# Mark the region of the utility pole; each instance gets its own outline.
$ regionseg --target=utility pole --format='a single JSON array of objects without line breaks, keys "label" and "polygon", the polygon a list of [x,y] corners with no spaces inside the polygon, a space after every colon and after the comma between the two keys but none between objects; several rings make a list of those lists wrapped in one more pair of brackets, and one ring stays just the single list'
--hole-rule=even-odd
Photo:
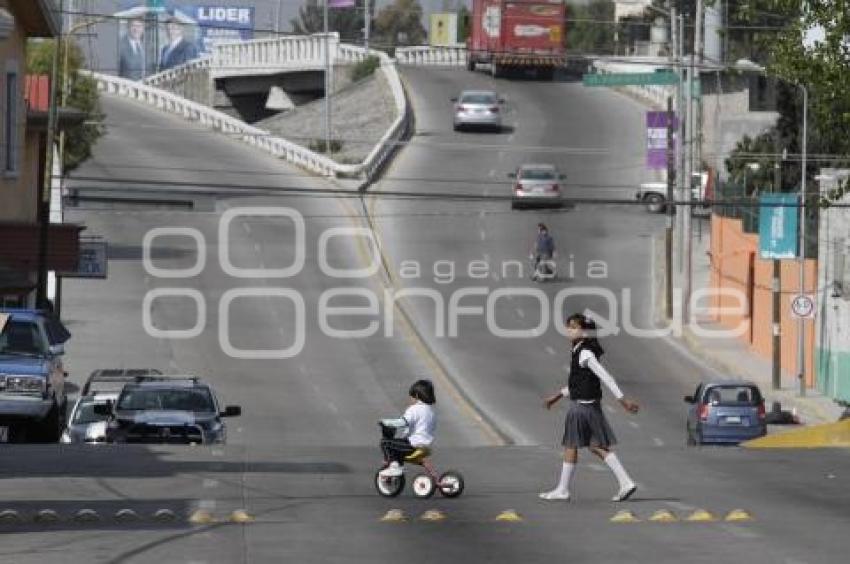
[{"label": "utility pole", "polygon": [[324,125],[325,135],[325,153],[329,158],[331,154],[331,83],[330,46],[328,24],[328,18],[329,0],[325,0],[323,6],[324,53],[324,81],[325,99],[324,103],[325,115]]},{"label": "utility pole", "polygon": [[[696,87],[699,83],[699,71],[702,61],[702,42],[703,0],[697,0],[695,16],[694,44],[690,62],[689,85],[687,90],[688,102],[688,164],[686,168],[686,190],[685,197],[688,203],[693,204],[693,185],[695,172],[699,172],[700,167],[698,149],[701,132],[699,109],[699,103],[695,104]],[[693,205],[687,205],[683,219],[683,224],[686,248],[683,288],[683,312],[686,320],[691,315],[690,306],[692,290],[693,235],[692,230]]]},{"label": "utility pole", "polygon": [[[772,384],[772,389],[777,390],[781,388],[781,263],[780,259],[773,258],[772,263]],[[778,132],[774,137],[776,157],[774,168],[774,193],[781,193],[781,167],[779,153],[779,145]]]},{"label": "utility pole", "polygon": [[370,0],[364,0],[364,8],[365,12],[364,21],[364,46],[368,56],[369,47],[370,25]]},{"label": "utility pole", "polygon": [[[678,105],[677,109],[678,121],[678,148],[676,156],[676,191],[678,200],[683,200],[685,174],[683,174],[684,162],[684,153],[687,139],[685,132],[686,121],[685,116],[685,82],[686,68],[684,64],[684,15],[680,13],[678,25],[677,44],[677,71],[679,78],[677,93]],[[676,270],[681,272],[683,265],[683,245],[682,215],[680,206],[676,206]]]},{"label": "utility pole", "polygon": [[673,319],[673,272],[672,255],[673,233],[674,209],[672,203],[674,194],[673,192],[676,173],[674,160],[675,146],[675,115],[673,111],[673,99],[671,95],[667,100],[667,200],[668,204],[666,207],[667,221],[665,233],[665,305],[667,319]]},{"label": "utility pole", "polygon": [[[53,175],[53,148],[58,118],[57,98],[59,77],[60,51],[63,41],[63,26],[65,18],[59,18],[60,26],[58,35],[54,42],[54,47],[50,85],[47,130],[45,148],[45,166],[43,172],[43,181],[39,186],[38,210],[39,224],[38,270],[37,275],[36,298],[36,307],[45,309],[48,305],[47,291],[48,271],[48,245],[50,214],[50,206]],[[64,12],[64,0],[60,0],[59,5],[60,14]]]},{"label": "utility pole", "polygon": [[[804,85],[800,85],[803,92],[803,112],[802,149],[802,172],[800,193],[799,268],[799,292],[802,296],[805,292],[805,260],[806,238],[806,200],[807,196],[806,189],[807,163],[807,121],[808,91]],[[799,383],[799,393],[801,397],[806,395],[805,368],[805,318],[801,316],[798,320],[798,348],[797,363]]]}]

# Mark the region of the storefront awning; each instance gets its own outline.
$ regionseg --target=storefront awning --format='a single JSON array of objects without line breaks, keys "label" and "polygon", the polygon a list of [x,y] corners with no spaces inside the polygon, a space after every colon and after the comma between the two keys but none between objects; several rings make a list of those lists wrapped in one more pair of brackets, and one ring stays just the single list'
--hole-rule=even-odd
[{"label": "storefront awning", "polygon": [[[39,246],[40,229],[37,224],[0,223],[0,267],[25,272],[31,272],[38,269]],[[74,271],[77,267],[79,256],[79,234],[85,227],[80,225],[61,223],[56,223],[49,226],[48,235],[48,241],[47,264],[48,270],[61,271]]]}]

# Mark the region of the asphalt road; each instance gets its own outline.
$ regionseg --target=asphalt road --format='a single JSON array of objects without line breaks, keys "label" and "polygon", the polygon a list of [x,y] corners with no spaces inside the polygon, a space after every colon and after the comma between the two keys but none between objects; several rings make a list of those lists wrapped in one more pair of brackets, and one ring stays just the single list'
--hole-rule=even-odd
[{"label": "asphalt road", "polygon": [[[316,323],[319,297],[328,290],[435,290],[446,297],[469,286],[539,288],[550,301],[559,290],[591,285],[634,296],[631,306],[616,306],[644,327],[650,310],[650,239],[661,227],[659,219],[627,206],[584,206],[560,212],[511,212],[505,202],[479,203],[369,198],[361,208],[357,199],[276,195],[235,197],[219,196],[209,211],[189,212],[166,207],[84,210],[70,213],[111,242],[110,277],[105,281],[67,281],[64,315],[74,335],[66,362],[77,385],[94,367],[153,366],[167,371],[198,373],[214,384],[223,402],[243,405],[244,417],[230,422],[230,443],[224,448],[72,448],[56,446],[6,446],[0,465],[0,560],[14,562],[458,562],[535,562],[564,557],[577,562],[836,562],[845,560],[850,478],[846,451],[754,452],[731,448],[685,449],[681,398],[707,370],[665,340],[620,336],[605,338],[606,362],[627,394],[641,401],[641,414],[608,413],[621,441],[621,458],[642,487],[633,503],[613,505],[614,479],[598,461],[582,458],[571,504],[545,504],[535,497],[556,478],[562,411],[548,413],[539,406],[543,396],[564,384],[565,340],[550,327],[533,338],[509,339],[491,335],[479,314],[459,318],[457,339],[436,337],[434,309],[422,297],[400,301],[413,326],[399,312],[372,337],[346,340],[326,337]],[[488,78],[459,71],[405,71],[417,118],[417,134],[373,191],[507,193],[508,185],[494,180],[527,158],[556,161],[568,175],[568,189],[608,197],[641,169],[642,109],[612,92],[585,92],[579,84],[496,83],[507,95],[513,129],[497,135],[452,133],[448,99],[463,87],[492,85]],[[327,186],[241,145],[132,103],[105,99],[110,132],[77,177],[151,179],[201,191],[210,184]],[[459,500],[380,499],[374,492],[371,479],[377,460],[375,419],[402,410],[407,386],[416,377],[433,377],[438,387],[440,422],[436,464],[463,470],[469,488]],[[240,206],[289,207],[304,216],[307,248],[303,271],[285,280],[235,278],[221,269],[219,228],[224,212]],[[247,288],[296,290],[305,301],[304,348],[294,359],[235,359],[222,351],[220,303],[228,290]],[[368,210],[383,250],[385,271],[366,279],[332,279],[320,270],[316,244],[325,229],[368,225],[362,209]],[[293,227],[285,218],[235,219],[226,241],[234,264],[244,268],[283,268],[296,257]],[[246,349],[285,347],[294,343],[293,306],[283,298],[237,298],[227,327],[233,346]],[[146,291],[176,287],[199,290],[208,315],[199,335],[190,339],[153,338],[143,329],[141,312]],[[142,260],[144,235],[157,226],[197,229],[207,243],[205,269],[190,278],[176,279],[146,273]],[[562,258],[574,255],[575,273],[540,287],[517,275],[502,276],[501,264],[526,257],[536,223],[542,218],[553,228]],[[151,250],[154,265],[164,269],[190,268],[200,258],[189,237],[163,236]],[[188,298],[159,298],[152,308],[152,324],[161,329],[187,329],[196,323],[196,307]],[[503,298],[494,303],[493,316],[503,328],[529,329],[541,315],[529,298]],[[683,518],[699,507],[722,517],[736,507],[752,512],[752,522],[646,523],[653,512],[664,508]],[[353,238],[337,237],[329,244],[328,262],[340,269],[368,265],[368,251]],[[474,259],[496,267],[485,281],[463,273]],[[601,300],[577,295],[566,299],[566,309],[601,308]],[[459,274],[448,284],[432,271],[437,260],[455,264]],[[620,509],[631,509],[644,522],[618,525],[608,520]],[[365,327],[370,317],[335,319],[334,327],[354,330]],[[58,511],[57,523],[35,523],[32,515],[45,507]],[[405,511],[407,522],[385,524],[379,518],[394,507]],[[235,509],[246,509],[257,521],[244,525],[227,522]],[[587,277],[587,262],[605,261],[605,278]],[[186,515],[206,510],[217,523],[189,524]],[[98,512],[95,523],[74,521],[74,514],[85,507]],[[418,517],[436,507],[446,516],[443,522],[424,522]],[[494,522],[497,513],[514,509],[522,522]],[[152,515],[163,508],[174,512],[175,521],[156,521]],[[131,508],[139,519],[120,523],[115,514]],[[402,276],[415,261],[423,268],[421,276]],[[461,305],[482,305],[481,297],[469,296]]]}]

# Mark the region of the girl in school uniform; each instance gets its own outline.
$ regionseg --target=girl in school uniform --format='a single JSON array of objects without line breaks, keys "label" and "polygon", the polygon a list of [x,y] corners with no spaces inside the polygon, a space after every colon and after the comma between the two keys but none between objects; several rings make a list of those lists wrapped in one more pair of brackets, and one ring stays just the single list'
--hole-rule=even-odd
[{"label": "girl in school uniform", "polygon": [[617,441],[601,407],[602,383],[607,387],[627,412],[637,414],[639,407],[637,403],[624,397],[615,380],[598,360],[604,351],[595,337],[596,323],[583,314],[574,314],[567,319],[567,331],[572,344],[571,368],[567,386],[558,393],[546,399],[544,405],[548,410],[562,398],[567,397],[572,402],[566,415],[564,436],[562,442],[564,449],[564,460],[559,482],[555,489],[540,494],[540,499],[569,501],[571,483],[578,457],[578,448],[588,448],[607,464],[618,480],[619,490],[611,500],[617,502],[624,501],[634,494],[637,487],[611,448]]}]

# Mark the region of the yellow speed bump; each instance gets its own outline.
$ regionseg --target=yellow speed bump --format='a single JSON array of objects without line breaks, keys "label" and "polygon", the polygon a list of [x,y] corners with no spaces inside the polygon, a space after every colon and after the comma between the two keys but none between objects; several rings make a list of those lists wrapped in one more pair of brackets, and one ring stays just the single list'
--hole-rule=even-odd
[{"label": "yellow speed bump", "polygon": [[436,509],[432,509],[425,512],[420,518],[421,520],[426,521],[436,522],[444,520],[447,517],[441,511]]},{"label": "yellow speed bump", "polygon": [[729,512],[725,517],[725,521],[734,522],[749,521],[753,520],[753,516],[748,512],[742,509],[736,509]]},{"label": "yellow speed bump", "polygon": [[632,511],[628,510],[621,510],[616,513],[610,520],[610,522],[615,523],[636,523],[641,521]]},{"label": "yellow speed bump", "polygon": [[524,520],[516,511],[512,509],[508,509],[498,514],[494,520],[504,522],[520,522]]},{"label": "yellow speed bump", "polygon": [[208,511],[201,509],[195,511],[189,516],[188,521],[193,524],[202,525],[214,523],[215,519],[212,514]]},{"label": "yellow speed bump", "polygon": [[20,523],[22,520],[21,516],[18,512],[14,510],[8,509],[0,512],[0,523],[5,524],[13,524]]},{"label": "yellow speed bump", "polygon": [[404,513],[401,509],[390,509],[379,521],[386,522],[401,522],[408,521]]},{"label": "yellow speed bump", "polygon": [[58,522],[60,518],[59,514],[55,511],[50,509],[46,509],[40,511],[35,515],[34,520],[40,523],[53,523]]},{"label": "yellow speed bump", "polygon": [[823,448],[850,447],[850,419],[838,422],[809,426],[790,431],[767,435],[763,437],[741,443],[745,448]]},{"label": "yellow speed bump", "polygon": [[650,516],[649,521],[653,522],[668,523],[677,522],[678,518],[671,511],[664,509],[657,511]]},{"label": "yellow speed bump", "polygon": [[246,511],[242,509],[239,509],[232,512],[230,518],[231,522],[244,524],[254,522],[255,518]]},{"label": "yellow speed bump", "polygon": [[709,522],[716,521],[716,516],[710,512],[702,509],[698,509],[688,516],[685,520],[689,522]]}]

